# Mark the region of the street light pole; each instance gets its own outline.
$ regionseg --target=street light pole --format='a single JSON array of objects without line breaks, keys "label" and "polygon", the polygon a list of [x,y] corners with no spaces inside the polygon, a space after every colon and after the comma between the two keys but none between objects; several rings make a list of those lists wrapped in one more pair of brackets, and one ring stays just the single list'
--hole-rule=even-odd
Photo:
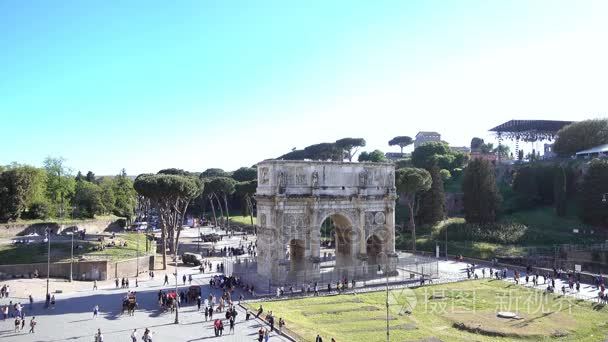
[{"label": "street light pole", "polygon": [[136,246],[136,277],[138,277],[139,273],[139,238],[140,232],[138,229],[137,233]]},{"label": "street light pole", "polygon": [[74,243],[74,232],[72,232],[71,237],[71,250],[70,269],[70,277],[69,281],[72,282],[73,280],[73,261]]},{"label": "street light pole", "polygon": [[175,320],[174,322],[175,324],[179,324],[179,313],[178,315],[179,310],[179,306],[178,285],[178,270],[177,265],[178,263],[177,258],[178,260],[177,253],[177,240],[174,244],[175,248],[174,247],[175,267],[175,284],[176,304]]},{"label": "street light pole", "polygon": [[390,336],[389,330],[390,332],[389,325],[389,285],[388,264],[388,256],[386,259],[385,271],[386,279],[386,334],[387,342],[391,341],[390,340]]},{"label": "street light pole", "polygon": [[[48,246],[47,255],[47,273],[46,288],[46,292],[47,300],[50,296],[49,287],[50,267],[50,240],[51,232],[48,228],[48,225],[46,229],[47,237],[47,242]],[[48,306],[48,300],[47,302],[47,308]]]}]

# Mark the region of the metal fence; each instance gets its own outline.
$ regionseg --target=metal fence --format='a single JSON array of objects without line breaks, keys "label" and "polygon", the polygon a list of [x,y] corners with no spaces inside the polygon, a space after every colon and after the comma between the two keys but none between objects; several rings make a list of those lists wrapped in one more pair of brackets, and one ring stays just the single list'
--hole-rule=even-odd
[{"label": "metal fence", "polygon": [[267,277],[259,275],[257,271],[257,263],[252,257],[240,257],[226,258],[224,262],[226,275],[238,276],[245,284],[255,285],[257,294],[272,294],[279,287],[284,287],[286,291],[300,292],[304,290],[312,290],[313,283],[317,283],[319,289],[327,289],[328,284],[335,289],[337,283],[346,280],[351,288],[353,279],[357,285],[369,286],[386,284],[387,280],[389,284],[401,284],[411,282],[419,283],[423,277],[425,281],[438,278],[439,274],[437,259],[418,256],[399,256],[393,266],[396,270],[385,273],[386,265],[382,264],[366,265],[366,271],[362,273],[362,266],[336,267],[335,260],[325,261],[318,264],[317,269],[303,267],[299,270],[292,270],[289,264],[284,265],[286,272],[284,281],[272,284]]}]

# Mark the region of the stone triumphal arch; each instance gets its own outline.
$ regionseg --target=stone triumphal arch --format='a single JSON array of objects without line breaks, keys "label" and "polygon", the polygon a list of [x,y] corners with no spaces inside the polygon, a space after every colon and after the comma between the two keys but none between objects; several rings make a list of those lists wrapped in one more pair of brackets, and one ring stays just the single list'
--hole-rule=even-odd
[{"label": "stone triumphal arch", "polygon": [[267,160],[258,164],[257,211],[258,234],[257,257],[257,273],[276,283],[286,281],[292,275],[304,276],[309,281],[320,277],[323,260],[320,244],[320,229],[324,221],[329,218],[333,224],[335,237],[335,260],[333,270],[349,277],[377,272],[378,264],[387,267],[389,271],[395,269],[397,260],[395,252],[395,219],[394,214],[395,202],[394,165],[387,163],[364,163]]}]

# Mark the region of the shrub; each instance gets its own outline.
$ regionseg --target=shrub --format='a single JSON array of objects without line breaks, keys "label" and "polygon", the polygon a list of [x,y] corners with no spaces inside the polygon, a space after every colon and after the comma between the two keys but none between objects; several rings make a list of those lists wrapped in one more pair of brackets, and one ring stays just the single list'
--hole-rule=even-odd
[{"label": "shrub", "polygon": [[441,177],[443,181],[447,181],[448,180],[452,177],[450,171],[446,169],[441,169],[440,172]]},{"label": "shrub", "polygon": [[445,233],[445,229],[448,229],[448,239],[454,241],[473,241],[506,244],[519,242],[526,232],[528,227],[522,224],[514,222],[498,222],[481,225],[479,224],[457,223],[450,224],[444,226],[439,233],[441,237]]},{"label": "shrub", "polygon": [[27,218],[32,219],[45,219],[51,216],[52,210],[51,204],[45,201],[36,201],[31,204],[27,213]]}]

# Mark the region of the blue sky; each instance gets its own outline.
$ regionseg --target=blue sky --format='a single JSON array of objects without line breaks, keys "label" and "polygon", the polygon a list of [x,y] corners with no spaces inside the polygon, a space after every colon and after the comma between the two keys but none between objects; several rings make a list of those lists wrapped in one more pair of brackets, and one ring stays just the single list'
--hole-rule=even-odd
[{"label": "blue sky", "polygon": [[74,170],[92,170],[98,174],[114,174],[124,167],[130,175],[170,167],[200,171],[213,166],[231,170],[313,144],[349,136],[366,138],[369,150],[399,151],[386,144],[394,135],[414,135],[421,130],[436,130],[452,145],[468,145],[473,135],[492,139],[486,130],[507,120],[521,118],[576,120],[607,116],[608,98],[605,93],[608,76],[608,1],[312,1],[300,2],[274,1],[40,1],[0,0],[0,165],[16,161],[40,166],[46,156],[63,156]]}]

